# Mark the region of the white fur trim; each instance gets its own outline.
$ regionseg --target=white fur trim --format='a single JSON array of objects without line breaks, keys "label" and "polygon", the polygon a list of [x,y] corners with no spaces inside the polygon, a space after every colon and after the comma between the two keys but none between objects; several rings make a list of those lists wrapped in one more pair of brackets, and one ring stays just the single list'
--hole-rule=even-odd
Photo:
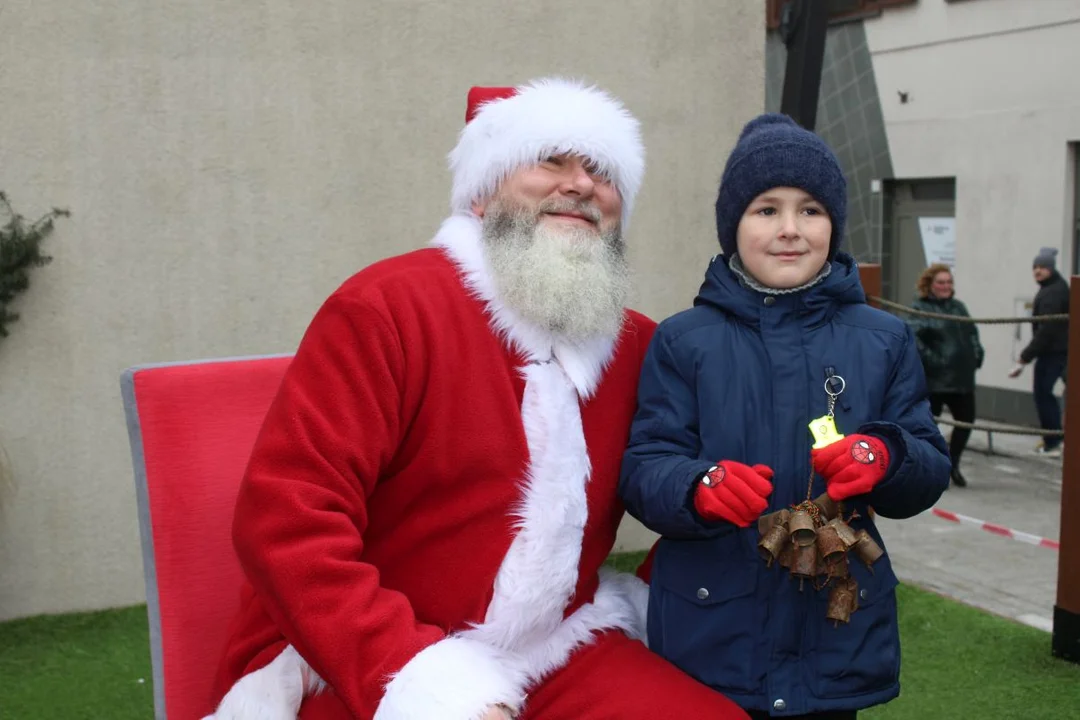
[{"label": "white fur trim", "polygon": [[635,577],[604,569],[593,601],[577,609],[568,619],[563,617],[577,585],[584,530],[588,517],[586,486],[592,469],[581,425],[580,406],[573,386],[557,362],[526,366],[526,386],[522,404],[522,416],[530,457],[523,499],[516,512],[518,531],[496,578],[494,592],[483,624],[465,634],[519,655],[530,686],[566,663],[574,649],[591,641],[595,631],[618,627],[632,637],[644,637],[644,620],[640,591],[645,585]]},{"label": "white fur trim", "polygon": [[600,588],[597,592],[597,605],[602,592],[606,595],[611,595],[611,603],[618,603],[617,610],[613,609],[607,622],[615,616],[620,621],[610,626],[621,628],[630,637],[646,642],[647,636],[647,615],[649,599],[649,585],[632,573],[617,572],[608,568],[601,568]]},{"label": "white fur trim", "polygon": [[[375,719],[409,720],[413,717],[427,717],[421,711],[438,708],[440,717],[465,719],[479,716],[466,714],[469,703],[484,709],[497,702],[505,702],[512,707],[520,707],[525,697],[525,690],[565,664],[574,649],[591,642],[595,632],[605,629],[620,629],[630,637],[645,641],[648,586],[634,575],[601,568],[599,586],[592,602],[582,606],[545,637],[538,637],[512,654],[497,650],[464,636],[448,638],[422,651],[400,671],[388,685]],[[233,687],[214,713],[202,720],[296,720],[301,702],[297,678],[309,673],[303,696],[307,697],[321,691],[326,685],[290,645],[269,665],[244,677]],[[425,674],[438,679],[447,678],[447,673],[467,666],[478,671],[456,685],[429,682]],[[400,699],[411,695],[413,683],[423,688],[424,708],[416,708],[411,700]],[[480,636],[492,629],[482,627],[465,633]],[[463,696],[459,691],[467,686],[469,692]],[[492,663],[503,672],[492,671]]]},{"label": "white fur trim", "polygon": [[520,650],[522,667],[527,674],[531,686],[539,682],[550,673],[565,665],[574,650],[591,642],[597,632],[609,629],[621,630],[629,637],[645,641],[646,633],[644,608],[639,605],[640,597],[639,589],[634,583],[645,588],[646,596],[648,589],[641,580],[632,575],[602,568],[600,572],[600,584],[592,602],[580,607],[549,636]]},{"label": "white fur trim", "polygon": [[544,362],[556,359],[582,398],[587,400],[594,392],[606,367],[613,357],[616,337],[598,336],[581,343],[572,343],[524,320],[498,297],[493,278],[483,252],[481,221],[472,214],[453,216],[445,220],[433,241],[435,245],[443,249],[463,274],[466,287],[485,304],[494,332],[532,362]]},{"label": "white fur trim", "polygon": [[517,532],[496,577],[493,596],[482,625],[469,632],[487,643],[507,649],[516,649],[545,641],[559,626],[576,586],[584,530],[588,512],[585,488],[591,469],[582,429],[578,398],[575,389],[556,362],[527,365],[523,370],[526,380],[521,412],[530,458],[522,499],[515,511]]},{"label": "white fur trim", "polygon": [[426,648],[410,660],[387,684],[385,694],[374,716],[374,720],[478,720],[493,704],[504,703],[513,708],[520,708],[524,701],[524,678],[512,657],[472,639],[451,636]]},{"label": "white fur trim", "polygon": [[449,164],[453,177],[451,207],[453,213],[468,213],[474,201],[490,197],[504,178],[520,167],[536,163],[551,153],[575,153],[591,159],[607,173],[618,188],[623,202],[623,224],[625,228],[644,174],[645,154],[638,122],[618,100],[593,86],[557,78],[546,78],[519,86],[515,95],[485,103],[461,132],[457,145],[449,155]]},{"label": "white fur trim", "polygon": [[295,720],[303,698],[317,693],[325,687],[325,683],[291,645],[286,648],[268,665],[241,678],[225,696],[214,713],[202,720]]}]

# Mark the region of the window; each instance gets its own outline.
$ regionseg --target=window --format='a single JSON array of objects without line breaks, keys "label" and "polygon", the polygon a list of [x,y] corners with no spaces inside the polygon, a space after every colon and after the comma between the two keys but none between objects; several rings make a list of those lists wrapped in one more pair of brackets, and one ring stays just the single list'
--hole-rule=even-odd
[{"label": "window", "polygon": [[[878,14],[884,9],[890,7],[914,4],[917,0],[807,0],[814,2],[825,1],[828,6],[830,21],[837,21]],[[775,29],[779,27],[782,16],[783,8],[795,0],[767,0],[766,20],[768,29]]]}]

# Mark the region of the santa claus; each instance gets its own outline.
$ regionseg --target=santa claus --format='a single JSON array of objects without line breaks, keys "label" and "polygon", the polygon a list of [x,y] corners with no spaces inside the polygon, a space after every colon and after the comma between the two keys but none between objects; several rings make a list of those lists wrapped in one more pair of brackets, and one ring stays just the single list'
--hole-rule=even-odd
[{"label": "santa claus", "polygon": [[623,510],[615,495],[619,468],[633,412],[639,368],[654,326],[646,317],[624,308],[629,279],[622,235],[645,168],[638,123],[616,99],[593,87],[549,78],[514,88],[472,89],[464,128],[449,161],[453,176],[452,211],[429,248],[379,262],[348,279],[320,308],[298,349],[257,441],[235,508],[234,543],[248,583],[220,671],[216,720],[262,718],[417,720],[648,718],[673,717],[744,718],[734,704],[674,668],[642,645],[648,590],[638,578],[604,569]]}]

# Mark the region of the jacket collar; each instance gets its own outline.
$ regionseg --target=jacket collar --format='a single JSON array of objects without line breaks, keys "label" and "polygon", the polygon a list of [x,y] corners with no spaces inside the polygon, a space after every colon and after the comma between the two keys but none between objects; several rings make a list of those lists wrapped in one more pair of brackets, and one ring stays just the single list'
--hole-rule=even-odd
[{"label": "jacket collar", "polygon": [[865,303],[865,294],[860,283],[857,262],[847,253],[837,253],[831,264],[830,272],[819,282],[794,293],[779,295],[771,295],[748,286],[732,271],[728,259],[723,255],[714,257],[707,270],[704,281],[694,302],[695,306],[702,305],[714,307],[748,324],[758,325],[766,311],[773,314],[782,313],[804,326],[814,326],[827,322],[841,305]]}]

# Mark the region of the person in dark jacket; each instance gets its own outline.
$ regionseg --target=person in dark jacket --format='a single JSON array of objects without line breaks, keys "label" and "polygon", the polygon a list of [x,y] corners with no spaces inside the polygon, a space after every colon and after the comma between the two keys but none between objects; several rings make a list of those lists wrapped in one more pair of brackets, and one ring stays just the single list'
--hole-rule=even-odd
[{"label": "person in dark jacket", "polygon": [[[1060,405],[1053,391],[1058,378],[1064,381],[1067,367],[1068,335],[1068,322],[1050,321],[1032,323],[1033,338],[1021,353],[1018,363],[1009,374],[1010,378],[1019,376],[1026,365],[1034,361],[1033,396],[1042,430],[1060,431],[1062,427]],[[1057,314],[1067,314],[1069,310],[1069,285],[1056,270],[1057,248],[1042,248],[1033,262],[1033,277],[1040,287],[1033,301],[1032,317]],[[1038,454],[1053,457],[1061,457],[1061,437],[1050,433],[1044,436],[1042,444],[1034,450]]]},{"label": "person in dark jacket", "polygon": [[[898,582],[886,553],[871,570],[854,560],[849,571],[858,584],[858,610],[838,628],[826,619],[827,588],[802,587],[777,565],[768,568],[757,552],[759,515],[784,509],[824,492],[856,513],[850,523],[881,543],[870,508],[883,517],[906,518],[930,508],[949,484],[950,462],[945,442],[931,415],[924,376],[912,330],[898,318],[867,306],[854,258],[839,251],[844,228],[846,184],[835,156],[820,138],[781,115],[767,114],[749,122],[727,161],[715,208],[722,255],[712,259],[693,307],[662,322],[649,346],[639,386],[638,404],[620,478],[620,494],[630,513],[661,536],[651,556],[648,640],[650,648],[703,683],[726,694],[755,717],[854,718],[858,710],[890,700],[899,694],[900,652],[894,588]],[[831,410],[841,439],[815,450],[808,423]]]},{"label": "person in dark jacket", "polygon": [[[973,423],[976,417],[975,394],[975,373],[983,365],[984,349],[980,342],[977,326],[973,323],[915,316],[910,319],[928,383],[931,411],[937,417],[946,405],[954,419],[966,423]],[[914,309],[924,312],[970,318],[966,305],[954,296],[954,279],[949,266],[937,263],[925,269],[916,283],[917,296],[913,304]],[[949,443],[952,466],[952,482],[962,488],[968,484],[959,467],[960,459],[972,432],[967,428],[953,428]]]}]

